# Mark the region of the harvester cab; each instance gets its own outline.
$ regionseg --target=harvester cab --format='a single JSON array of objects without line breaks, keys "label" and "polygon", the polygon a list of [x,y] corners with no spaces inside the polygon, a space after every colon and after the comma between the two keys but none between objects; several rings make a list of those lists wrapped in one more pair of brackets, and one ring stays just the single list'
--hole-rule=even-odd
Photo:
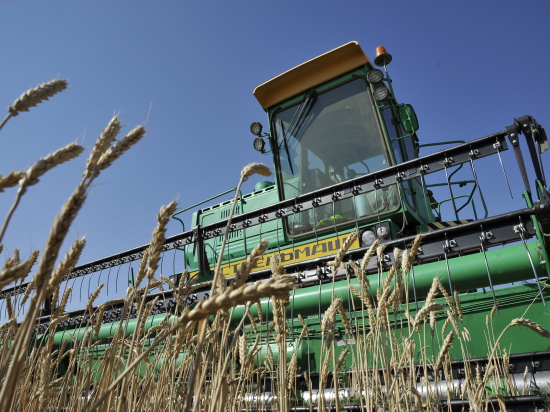
[{"label": "harvester cab", "polygon": [[[293,199],[303,194],[330,187],[345,181],[373,173],[418,157],[418,121],[411,105],[397,103],[386,67],[392,57],[381,47],[375,60],[386,72],[375,68],[357,42],[350,42],[280,75],[256,88],[253,93],[267,113],[271,132],[268,136],[276,172],[277,187],[280,200]],[[315,209],[299,212],[285,219],[286,237],[301,239],[330,230],[340,230],[354,226],[359,227],[387,220],[390,224],[391,237],[386,228],[376,227],[376,236],[387,239],[416,232],[416,226],[432,222],[434,218],[426,198],[427,193],[418,180],[413,179],[383,187],[331,204],[320,205]]]}]

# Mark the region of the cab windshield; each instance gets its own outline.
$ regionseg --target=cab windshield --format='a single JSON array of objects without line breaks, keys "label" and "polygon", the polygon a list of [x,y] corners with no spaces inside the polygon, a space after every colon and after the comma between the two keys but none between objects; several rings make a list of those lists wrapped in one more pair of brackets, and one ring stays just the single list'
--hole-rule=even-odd
[{"label": "cab windshield", "polygon": [[[272,129],[275,133],[277,143],[279,181],[282,185],[282,196],[287,199],[350,179],[363,174],[371,173],[389,166],[385,148],[366,81],[362,79],[356,79],[319,94],[312,90],[306,94],[300,103],[275,113],[272,119]],[[394,202],[389,201],[389,191],[395,191],[391,188],[381,189],[375,194],[358,196],[355,200],[344,201],[310,210],[289,218],[290,234],[305,233],[328,225],[332,226],[351,220],[387,211],[394,208]]]}]

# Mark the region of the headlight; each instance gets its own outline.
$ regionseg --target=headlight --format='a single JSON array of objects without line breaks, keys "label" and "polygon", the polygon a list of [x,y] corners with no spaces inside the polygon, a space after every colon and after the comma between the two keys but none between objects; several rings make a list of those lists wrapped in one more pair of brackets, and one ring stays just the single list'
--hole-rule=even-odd
[{"label": "headlight", "polygon": [[371,230],[366,230],[362,233],[361,237],[361,241],[364,247],[365,246],[369,246],[376,240],[376,236],[374,232]]},{"label": "headlight", "polygon": [[380,85],[374,89],[373,94],[374,99],[378,101],[382,101],[386,99],[389,95],[389,91],[385,85]]},{"label": "headlight", "polygon": [[260,152],[264,149],[265,143],[265,141],[260,137],[258,137],[253,141],[254,149]]},{"label": "headlight", "polygon": [[250,129],[251,133],[256,136],[258,136],[261,134],[263,127],[261,123],[259,122],[255,122],[251,124]]},{"label": "headlight", "polygon": [[387,227],[383,226],[380,226],[377,230],[377,234],[379,238],[383,238],[387,236],[389,232]]},{"label": "headlight", "polygon": [[383,78],[383,76],[384,76],[382,71],[377,69],[373,69],[367,73],[367,81],[370,83],[376,83],[380,82]]}]

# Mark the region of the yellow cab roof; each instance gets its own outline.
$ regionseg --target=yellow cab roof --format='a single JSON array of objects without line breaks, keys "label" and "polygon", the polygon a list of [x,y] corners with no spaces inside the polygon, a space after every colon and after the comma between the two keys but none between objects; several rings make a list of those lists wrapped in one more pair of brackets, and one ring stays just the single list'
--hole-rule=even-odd
[{"label": "yellow cab roof", "polygon": [[361,48],[358,42],[352,41],[297,66],[256,87],[253,92],[254,95],[264,109],[268,108],[297,94],[363,65],[368,64],[372,64]]}]

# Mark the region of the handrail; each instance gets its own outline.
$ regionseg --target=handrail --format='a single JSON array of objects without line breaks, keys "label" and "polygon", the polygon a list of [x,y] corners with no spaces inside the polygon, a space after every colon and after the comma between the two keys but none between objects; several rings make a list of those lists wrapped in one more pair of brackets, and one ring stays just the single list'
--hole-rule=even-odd
[{"label": "handrail", "polygon": [[[471,199],[472,201],[472,206],[474,214],[475,219],[478,220],[477,213],[475,207],[475,203],[471,197],[471,195],[467,195],[465,194],[463,195],[459,195],[454,197],[455,199],[459,198],[466,197],[470,198],[462,207],[466,206],[470,201]],[[432,209],[434,205],[435,206],[437,207],[437,212],[436,212],[439,218],[441,219],[441,206],[443,203],[453,200],[450,198],[444,200],[431,203]]]},{"label": "handrail", "polygon": [[[237,190],[237,186],[236,188],[231,189],[198,203],[180,211],[173,214],[172,218],[179,221],[182,225],[182,232],[185,232],[185,223],[181,219],[175,216],[182,213],[220,197],[224,195]],[[185,245],[181,248],[176,246],[175,249],[183,251],[184,266],[187,268],[186,252]],[[241,204],[241,209],[244,213],[242,193],[239,189],[239,200]],[[246,242],[245,244],[245,250],[246,248]]]},{"label": "handrail", "polygon": [[416,158],[418,155],[420,148],[425,147],[436,146],[440,145],[453,144],[464,144],[468,142],[461,140],[458,140],[454,141],[448,141],[433,143],[425,144],[416,146],[415,151]]},{"label": "handrail", "polygon": [[[198,203],[180,211],[173,214],[172,218],[181,222],[182,226],[182,232],[185,232],[185,223],[180,219],[176,217],[175,216],[194,208],[210,201],[229,193],[234,191],[238,188],[236,187],[232,189],[231,189]],[[242,202],[242,194],[239,190],[239,194]]]},{"label": "handrail", "polygon": [[[461,197],[467,197],[470,199],[457,210],[457,214],[459,212],[472,201],[473,204],[473,195],[477,187],[477,184],[475,180],[463,180],[465,181],[450,182],[451,185],[455,185],[464,186],[473,182],[474,186],[470,195],[464,195],[454,196],[455,199]],[[426,187],[434,187],[447,186],[447,183],[438,183],[434,184],[427,184]],[[486,205],[482,196],[481,197],[482,203],[485,213],[484,218],[488,217],[488,210]],[[475,218],[478,219],[475,209],[473,205]],[[444,200],[450,202],[451,198]],[[442,204],[445,201],[441,201]],[[439,201],[435,203],[440,203]],[[480,192],[481,194],[481,189]]]}]

